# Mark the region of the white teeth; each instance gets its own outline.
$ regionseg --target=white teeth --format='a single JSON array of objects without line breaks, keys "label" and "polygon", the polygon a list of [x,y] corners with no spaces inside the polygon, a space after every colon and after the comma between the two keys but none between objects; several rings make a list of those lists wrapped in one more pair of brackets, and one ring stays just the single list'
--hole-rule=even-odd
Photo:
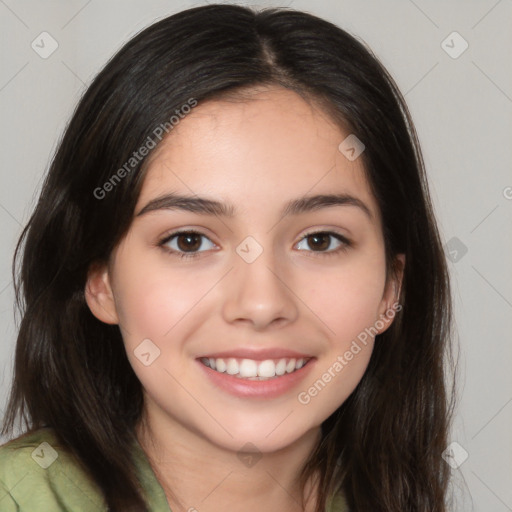
[{"label": "white teeth", "polygon": [[265,360],[260,363],[258,369],[258,376],[263,377],[274,377],[276,374],[276,366],[273,360]]},{"label": "white teeth", "polygon": [[295,370],[296,360],[294,359],[292,359],[287,363],[286,368],[286,372],[289,373],[293,372]]},{"label": "white teeth", "polygon": [[267,360],[259,361],[247,359],[238,360],[234,358],[223,359],[221,358],[202,358],[201,361],[207,366],[221,373],[225,372],[230,375],[235,375],[239,378],[255,380],[262,380],[284,375],[286,373],[291,373],[302,368],[308,361],[303,358],[296,359],[294,358],[288,359],[284,358],[277,360]]},{"label": "white teeth", "polygon": [[275,368],[275,372],[277,376],[283,376],[286,371],[286,359],[280,359]]},{"label": "white teeth", "polygon": [[255,360],[243,359],[239,366],[239,371],[240,377],[254,377],[258,375],[258,366]]},{"label": "white teeth", "polygon": [[239,367],[238,363],[236,359],[230,358],[227,362],[227,370],[226,370],[229,375],[234,375],[238,373],[239,373]]},{"label": "white teeth", "polygon": [[226,371],[227,367],[226,362],[222,359],[216,359],[218,360],[214,360],[217,368],[212,368],[217,370],[217,371],[222,373]]}]

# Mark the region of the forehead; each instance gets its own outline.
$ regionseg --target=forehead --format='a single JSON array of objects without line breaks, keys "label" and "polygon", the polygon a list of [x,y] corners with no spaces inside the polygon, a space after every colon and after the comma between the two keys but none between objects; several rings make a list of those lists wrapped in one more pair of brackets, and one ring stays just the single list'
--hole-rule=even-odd
[{"label": "forehead", "polygon": [[340,127],[317,105],[304,99],[293,91],[277,87],[249,90],[241,97],[217,99],[201,103],[181,120],[148,158],[145,164],[146,173],[137,208],[150,199],[167,192],[175,192],[215,196],[219,200],[229,200],[241,214],[250,197],[268,204],[275,202],[281,204],[288,198],[307,195],[341,192],[360,196],[378,218],[378,209],[368,184],[361,158],[350,161],[339,151],[338,146],[350,134]]}]

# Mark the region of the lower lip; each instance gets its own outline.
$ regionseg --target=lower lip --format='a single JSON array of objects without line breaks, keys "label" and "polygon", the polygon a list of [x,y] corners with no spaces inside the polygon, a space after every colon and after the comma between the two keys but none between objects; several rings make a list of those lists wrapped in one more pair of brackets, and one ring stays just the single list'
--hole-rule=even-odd
[{"label": "lower lip", "polygon": [[261,381],[244,379],[233,376],[226,373],[220,373],[206,366],[197,359],[196,362],[216,386],[237,397],[262,398],[266,399],[280,396],[291,390],[299,384],[310,372],[315,363],[316,359],[310,359],[301,369],[270,379]]}]

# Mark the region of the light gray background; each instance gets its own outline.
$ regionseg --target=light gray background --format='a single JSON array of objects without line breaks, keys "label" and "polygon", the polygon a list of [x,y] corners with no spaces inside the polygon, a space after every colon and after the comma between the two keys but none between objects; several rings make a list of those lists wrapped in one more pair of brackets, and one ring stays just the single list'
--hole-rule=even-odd
[{"label": "light gray background", "polygon": [[[512,346],[510,333],[512,326],[512,174],[511,170],[512,98],[512,67],[510,63],[512,8],[510,0],[449,1],[405,0],[379,1],[335,0],[253,1],[254,6],[286,5],[322,16],[366,41],[392,74],[406,97],[422,143],[436,211],[453,278],[457,333],[461,349],[458,412],[451,438],[470,455],[453,473],[458,502],[453,511],[512,512]],[[81,92],[110,57],[136,32],[162,17],[205,2],[169,0],[120,1],[78,0],[0,0],[0,108],[2,152],[0,182],[0,323],[2,330],[0,354],[0,407],[4,408],[10,380],[16,330],[13,315],[13,293],[10,270],[14,244],[34,205],[44,171]],[[45,30],[59,43],[56,51],[44,60],[30,45]],[[470,46],[457,58],[452,58],[443,48],[456,53],[464,42],[449,35],[456,30]]]}]

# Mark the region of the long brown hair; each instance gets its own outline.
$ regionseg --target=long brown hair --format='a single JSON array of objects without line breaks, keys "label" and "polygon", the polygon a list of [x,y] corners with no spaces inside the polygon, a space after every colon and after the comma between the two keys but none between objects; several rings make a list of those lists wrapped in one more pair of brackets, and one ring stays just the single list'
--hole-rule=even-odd
[{"label": "long brown hair", "polygon": [[189,9],[157,22],[134,37],[108,63],[89,86],[71,118],[45,179],[37,206],[19,240],[13,262],[16,302],[21,318],[15,356],[14,378],[2,433],[11,433],[18,417],[29,431],[51,425],[61,441],[76,455],[103,492],[111,511],[148,511],[139,489],[129,449],[143,406],[142,388],[127,359],[119,327],[102,323],[93,316],[85,302],[84,291],[88,268],[95,262],[104,262],[129,228],[144,176],[144,159],[132,166],[106,195],[97,193],[161,125],[192,98],[199,103],[261,84],[279,84],[316,101],[337,122],[359,138],[367,146],[362,156],[365,170],[382,215],[388,271],[393,273],[396,254],[405,253],[406,262],[400,298],[403,308],[387,331],[378,336],[367,371],[353,393],[322,425],[322,439],[302,471],[303,485],[313,474],[320,474],[317,512],[323,512],[328,497],[341,488],[352,510],[362,512],[444,512],[450,470],[442,458],[453,408],[453,391],[449,393],[447,368],[451,368],[451,306],[449,276],[433,212],[419,143],[406,105],[395,83],[371,52],[355,38],[329,22],[300,11],[274,8],[258,11],[235,5],[210,5]]}]

